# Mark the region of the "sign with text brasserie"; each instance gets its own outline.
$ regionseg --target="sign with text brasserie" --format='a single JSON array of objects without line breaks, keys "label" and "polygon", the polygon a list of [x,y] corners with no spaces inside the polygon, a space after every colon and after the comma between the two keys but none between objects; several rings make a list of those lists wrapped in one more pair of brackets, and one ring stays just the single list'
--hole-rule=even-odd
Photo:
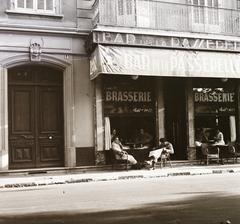
[{"label": "sign with text brasserie", "polygon": [[131,90],[127,89],[126,90],[118,89],[105,88],[104,95],[104,113],[109,115],[113,114],[118,115],[150,115],[154,113],[154,101],[153,92],[149,91],[138,89]]},{"label": "sign with text brasserie", "polygon": [[234,92],[229,92],[225,91],[224,92],[222,88],[219,88],[223,91],[214,91],[214,90],[207,92],[198,92],[197,89],[194,91],[195,113],[200,114],[207,113],[205,114],[214,113],[231,113],[235,112],[235,107],[234,103],[235,99],[234,100],[235,96]]}]

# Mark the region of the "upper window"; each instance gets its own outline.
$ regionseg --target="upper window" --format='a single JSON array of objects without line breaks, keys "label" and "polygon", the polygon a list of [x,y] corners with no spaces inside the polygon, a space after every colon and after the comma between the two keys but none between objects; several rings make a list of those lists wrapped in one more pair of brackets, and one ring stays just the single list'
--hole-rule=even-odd
[{"label": "upper window", "polygon": [[240,9],[240,0],[237,0],[237,9]]},{"label": "upper window", "polygon": [[30,14],[39,15],[50,16],[60,17],[64,16],[60,14],[61,10],[60,8],[60,4],[61,0],[12,0],[11,3],[10,8],[5,12],[9,13],[13,13]]},{"label": "upper window", "polygon": [[55,0],[15,0],[15,9],[18,10],[31,11],[40,12],[44,12],[55,13]]},{"label": "upper window", "polygon": [[215,7],[219,7],[219,0],[193,0],[192,4],[195,5],[202,6]]}]

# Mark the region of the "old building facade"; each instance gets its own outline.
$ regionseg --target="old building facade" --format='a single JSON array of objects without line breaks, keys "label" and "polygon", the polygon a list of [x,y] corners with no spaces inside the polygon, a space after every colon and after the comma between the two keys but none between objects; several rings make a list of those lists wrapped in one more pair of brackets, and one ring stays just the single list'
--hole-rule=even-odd
[{"label": "old building facade", "polygon": [[[89,149],[94,152],[93,102],[93,87],[89,77],[89,58],[84,49],[85,40],[91,29],[91,9],[93,2],[89,1],[35,0],[9,0],[2,3],[0,14],[1,43],[0,66],[0,86],[1,92],[0,101],[1,107],[0,120],[1,124],[0,133],[0,170],[49,167],[63,166],[74,167],[80,164],[94,165],[94,155],[88,153]],[[90,158],[85,162],[84,157]],[[82,157],[82,151],[86,152]]]},{"label": "old building facade", "polygon": [[110,147],[110,132],[114,127],[125,145],[133,145],[131,139],[135,132],[143,128],[153,136],[152,146],[157,145],[159,137],[165,137],[173,143],[175,150],[173,160],[195,159],[195,133],[198,128],[205,127],[210,133],[215,126],[220,126],[226,141],[239,141],[239,110],[240,44],[239,40],[240,30],[239,12],[240,4],[238,0],[225,1],[211,0],[146,1],[142,0],[75,0],[71,1],[53,0],[9,0],[4,2],[0,10],[0,88],[1,92],[0,99],[1,110],[0,117],[0,170],[52,167],[71,167],[104,164],[108,163],[108,151]]}]

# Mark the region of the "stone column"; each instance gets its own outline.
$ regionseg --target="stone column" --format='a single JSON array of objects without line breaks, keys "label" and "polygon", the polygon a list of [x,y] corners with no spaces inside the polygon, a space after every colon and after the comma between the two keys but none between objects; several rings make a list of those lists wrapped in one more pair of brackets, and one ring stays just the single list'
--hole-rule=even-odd
[{"label": "stone column", "polygon": [[7,107],[8,109],[7,90],[7,82],[8,84],[7,77],[7,69],[2,65],[0,65],[0,169],[1,171],[5,171],[9,169],[9,162],[8,158],[9,153],[8,148],[8,116],[7,111],[8,113]]},{"label": "stone column", "polygon": [[187,129],[188,147],[187,155],[189,160],[191,161],[196,159],[196,153],[195,142],[195,138],[194,119],[194,97],[193,92],[192,79],[187,79],[186,86],[187,92],[186,97],[187,101],[186,105],[187,117],[187,124],[188,122]]},{"label": "stone column", "polygon": [[95,164],[98,165],[105,164],[106,160],[104,150],[103,152],[104,146],[104,123],[102,103],[103,99],[102,98],[102,90],[101,79],[101,75],[99,75],[94,81],[95,87],[94,85],[95,97],[94,107],[95,113],[95,118],[94,122],[95,130]]},{"label": "stone column", "polygon": [[157,121],[157,140],[156,144],[158,145],[159,143],[158,141],[160,137],[165,137],[165,125],[164,127],[165,121],[165,107],[164,103],[163,86],[163,78],[159,77],[157,79],[157,92],[157,98],[156,96],[157,102],[157,115],[156,113]]}]

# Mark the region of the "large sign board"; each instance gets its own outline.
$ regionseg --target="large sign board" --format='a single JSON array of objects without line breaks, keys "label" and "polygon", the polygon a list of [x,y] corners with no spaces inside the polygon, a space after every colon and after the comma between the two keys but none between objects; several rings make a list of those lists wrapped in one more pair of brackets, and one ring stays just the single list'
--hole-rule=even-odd
[{"label": "large sign board", "polygon": [[176,49],[176,48],[184,50],[199,50],[220,51],[227,51],[240,52],[240,40],[232,39],[233,40],[219,39],[211,39],[195,37],[171,36],[150,35],[144,34],[121,33],[113,32],[101,32],[93,31],[92,43],[102,44],[121,45],[127,46],[125,45],[134,46],[149,46],[163,48],[172,48]]},{"label": "large sign board", "polygon": [[234,53],[211,52],[162,49],[143,48],[131,47],[105,46],[99,45],[95,50],[91,57],[90,66],[90,76],[93,80],[99,73],[126,75],[162,76],[179,77],[201,77],[232,78],[240,78],[240,54]]}]

